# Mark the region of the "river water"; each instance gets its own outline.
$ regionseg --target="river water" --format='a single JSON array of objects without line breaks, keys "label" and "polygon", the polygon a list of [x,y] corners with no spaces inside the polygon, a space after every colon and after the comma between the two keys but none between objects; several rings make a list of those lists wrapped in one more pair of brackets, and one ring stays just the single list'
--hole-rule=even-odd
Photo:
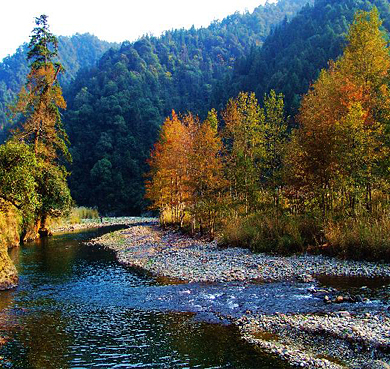
[{"label": "river water", "polygon": [[173,285],[119,265],[111,252],[93,247],[84,246],[81,242],[114,229],[108,228],[101,230],[92,230],[79,233],[62,234],[22,246],[18,249],[12,250],[11,255],[19,271],[21,285],[13,291],[0,292],[0,336],[5,338],[0,350],[0,367],[20,369],[27,368],[194,368],[285,368],[285,364],[279,360],[254,349],[240,340],[237,329],[230,325],[216,323],[217,318],[201,312],[206,309],[187,297],[195,291],[205,300],[213,301],[213,296],[208,287]]},{"label": "river water", "polygon": [[[241,340],[237,328],[228,323],[230,318],[237,318],[246,313],[313,313],[338,310],[363,311],[387,310],[390,293],[389,281],[380,280],[367,287],[367,280],[325,279],[314,285],[307,283],[282,283],[262,284],[256,283],[180,284],[160,279],[120,265],[112,252],[96,247],[86,246],[81,242],[114,230],[113,226],[103,229],[58,235],[13,249],[11,255],[20,274],[20,286],[12,291],[0,292],[0,340],[0,367],[20,369],[29,368],[45,369],[80,368],[287,368],[285,363],[252,347]],[[317,297],[309,291],[326,285],[368,297],[364,303],[325,304],[323,297]]]}]

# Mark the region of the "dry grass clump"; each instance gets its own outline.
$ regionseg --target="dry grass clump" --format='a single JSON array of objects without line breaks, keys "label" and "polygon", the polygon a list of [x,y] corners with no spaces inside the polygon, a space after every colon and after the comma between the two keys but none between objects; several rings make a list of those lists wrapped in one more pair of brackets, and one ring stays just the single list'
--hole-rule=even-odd
[{"label": "dry grass clump", "polygon": [[243,218],[239,218],[226,222],[222,235],[222,243],[238,247],[244,247],[249,248],[255,252],[262,252],[283,254],[287,254],[303,252],[308,245],[317,245],[320,241],[322,233],[317,221],[314,217],[293,215],[286,215],[274,213],[259,213]]},{"label": "dry grass clump", "polygon": [[348,259],[383,260],[390,261],[390,218],[384,215],[378,218],[370,218],[366,217],[345,219],[337,221],[331,221],[327,222],[324,228],[325,237],[328,243],[332,253]]},{"label": "dry grass clump", "polygon": [[247,217],[231,219],[226,221],[222,232],[221,243],[229,246],[250,248],[253,252],[261,252],[281,254],[288,254],[305,252],[322,253],[347,259],[378,261],[390,261],[390,217],[384,213],[374,217],[367,214],[355,217],[335,218],[322,219],[318,216],[283,214],[263,212],[251,215]]},{"label": "dry grass clump", "polygon": [[69,214],[65,217],[59,218],[50,218],[48,223],[51,227],[58,226],[62,226],[70,224],[78,224],[83,222],[83,220],[96,220],[100,218],[99,212],[96,208],[80,207],[75,207],[70,210]]}]

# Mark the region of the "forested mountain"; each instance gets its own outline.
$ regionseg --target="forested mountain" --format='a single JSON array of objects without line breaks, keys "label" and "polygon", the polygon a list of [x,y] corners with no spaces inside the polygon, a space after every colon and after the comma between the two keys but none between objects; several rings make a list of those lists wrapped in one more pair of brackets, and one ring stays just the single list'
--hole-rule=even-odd
[{"label": "forested mountain", "polygon": [[314,6],[305,6],[298,15],[290,21],[286,21],[273,30],[261,48],[253,49],[251,53],[236,64],[232,77],[220,83],[215,92],[215,103],[223,104],[229,97],[237,95],[238,91],[254,91],[257,96],[261,96],[273,89],[284,94],[288,111],[293,115],[297,112],[301,95],[307,92],[310,84],[316,79],[320,70],[326,68],[329,60],[335,60],[340,54],[346,42],[345,35],[353,19],[356,10],[370,10],[374,4],[378,9],[385,29],[390,31],[390,3],[386,0],[316,0]]},{"label": "forested mountain", "polygon": [[[60,81],[62,86],[67,86],[76,76],[80,69],[89,67],[95,64],[105,52],[111,47],[115,47],[118,45],[97,39],[97,37],[87,33],[88,34],[77,34],[71,37],[62,36],[58,37],[59,54],[59,58],[66,70],[65,74],[61,76]],[[5,133],[4,128],[7,124],[8,119],[7,114],[7,105],[14,102],[15,98],[21,87],[25,83],[27,75],[29,71],[28,63],[26,59],[28,45],[25,43],[17,49],[16,53],[3,59],[0,65],[0,142],[2,142]]]},{"label": "forested mountain", "polygon": [[[73,163],[69,180],[73,196],[79,205],[98,206],[103,213],[134,214],[145,210],[144,189],[144,174],[147,170],[147,160],[162,123],[172,110],[183,113],[190,111],[203,119],[211,107],[221,109],[229,98],[237,96],[240,91],[254,91],[260,100],[272,89],[283,93],[288,114],[294,117],[302,95],[308,91],[309,86],[318,76],[319,71],[327,66],[328,61],[339,56],[346,42],[345,36],[357,10],[370,10],[374,5],[378,8],[385,29],[390,30],[390,6],[387,0],[281,0],[274,4],[261,5],[251,13],[236,13],[220,21],[215,21],[208,28],[166,31],[161,37],[144,36],[135,42],[124,42],[120,47],[106,51],[111,46],[90,35],[77,35],[70,38],[60,38],[59,52],[61,60],[68,72],[62,83],[69,108],[62,115],[72,146]],[[14,56],[6,58],[0,66],[0,124],[4,124],[5,102],[13,99],[27,73],[24,45]]]},{"label": "forested mountain", "polygon": [[67,92],[68,109],[65,115],[66,128],[72,143],[73,164],[70,185],[75,200],[82,205],[97,206],[104,212],[136,213],[144,209],[143,175],[147,168],[146,161],[163,120],[173,109],[183,112],[190,111],[203,116],[211,106],[213,91],[218,81],[227,79],[236,62],[248,54],[252,48],[262,45],[271,29],[284,20],[290,19],[308,0],[281,0],[276,4],[266,4],[255,9],[253,13],[235,14],[212,24],[208,28],[167,31],[159,38],[146,36],[133,43],[124,42],[119,50],[110,50],[102,57],[97,66],[81,73]]}]

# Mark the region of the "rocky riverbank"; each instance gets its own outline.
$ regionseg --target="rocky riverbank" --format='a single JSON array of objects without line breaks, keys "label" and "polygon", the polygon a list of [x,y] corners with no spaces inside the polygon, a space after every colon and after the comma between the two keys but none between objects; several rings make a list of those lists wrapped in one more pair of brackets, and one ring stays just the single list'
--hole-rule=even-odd
[{"label": "rocky riverbank", "polygon": [[[155,275],[188,282],[229,282],[233,281],[246,282],[314,282],[320,276],[365,277],[363,278],[390,277],[390,264],[346,261],[320,256],[307,255],[287,257],[254,254],[247,250],[236,248],[220,249],[216,242],[192,239],[178,232],[162,231],[158,226],[156,220],[140,219],[135,218],[129,222],[130,228],[108,234],[90,242],[114,250],[120,263],[133,267],[141,268]],[[265,350],[278,355],[294,366],[313,368],[339,368],[344,367],[361,368],[368,364],[370,368],[389,368],[386,363],[390,361],[390,326],[389,313],[386,307],[370,314],[356,309],[350,312],[345,311],[345,303],[364,303],[361,296],[340,295],[335,289],[323,290],[312,287],[307,283],[310,296],[323,300],[324,306],[332,305],[332,309],[324,310],[323,314],[279,314],[253,314],[249,312],[239,319],[233,319],[240,329],[244,339]]]},{"label": "rocky riverbank", "polygon": [[14,288],[18,285],[18,280],[19,280],[17,271],[15,266],[8,254],[8,249],[6,245],[0,243],[0,290],[6,290]]},{"label": "rocky riverbank", "polygon": [[278,314],[271,316],[244,316],[236,322],[245,340],[269,352],[277,355],[288,361],[292,366],[315,368],[382,368],[390,368],[387,363],[390,359],[390,317],[381,313],[351,314],[345,311],[320,315],[299,314],[293,315]]},{"label": "rocky riverbank", "polygon": [[15,266],[8,254],[8,249],[18,246],[20,241],[20,232],[21,218],[16,209],[8,208],[10,209],[2,209],[0,216],[0,290],[6,290],[14,288],[18,285],[18,274]]},{"label": "rocky riverbank", "polygon": [[[189,282],[257,281],[265,282],[288,281],[294,280],[304,282],[314,281],[316,276],[321,275],[332,276],[379,277],[390,277],[390,264],[385,264],[366,262],[345,261],[327,257],[307,255],[287,257],[253,254],[251,251],[239,248],[219,248],[215,241],[209,242],[190,238],[178,232],[160,231],[155,220],[142,219],[143,225],[133,225],[131,228],[108,234],[90,242],[100,244],[115,251],[119,262],[125,265],[142,268],[156,275],[163,276]],[[126,224],[134,224],[141,223],[136,218]]]},{"label": "rocky riverbank", "polygon": [[148,223],[152,222],[154,223],[158,221],[154,218],[130,217],[104,217],[97,219],[82,219],[81,223],[71,224],[65,224],[55,225],[50,229],[52,233],[72,232],[84,230],[90,228],[100,228],[108,226],[123,225],[133,225],[141,222],[142,223],[146,222]]}]

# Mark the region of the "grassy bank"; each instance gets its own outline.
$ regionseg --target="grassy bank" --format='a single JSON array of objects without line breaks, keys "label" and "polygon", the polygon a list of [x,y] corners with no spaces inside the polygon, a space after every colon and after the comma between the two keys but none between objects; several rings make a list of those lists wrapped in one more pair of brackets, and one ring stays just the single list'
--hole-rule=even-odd
[{"label": "grassy bank", "polygon": [[[24,232],[23,241],[33,240],[38,236],[34,229],[34,225],[32,224],[27,227],[28,229],[23,232],[22,225],[23,220],[21,214],[15,207],[2,205],[4,206],[0,208],[0,246],[8,248],[18,246],[21,240],[22,234]],[[86,220],[90,221],[101,220],[97,209],[93,209],[84,207],[75,207],[70,210],[69,214],[60,218],[49,218],[47,224],[50,229],[79,224]]]},{"label": "grassy bank", "polygon": [[249,248],[253,251],[280,254],[288,254],[308,252],[313,253],[319,253],[348,259],[378,261],[390,261],[390,219],[385,215],[374,217],[363,216],[353,218],[333,219],[312,215],[303,215],[281,214],[271,212],[269,213],[258,213],[242,218],[226,221],[223,228],[221,242],[227,245]]},{"label": "grassy bank", "polygon": [[100,219],[99,213],[97,209],[93,208],[81,207],[75,207],[70,210],[69,214],[63,217],[59,218],[49,218],[48,223],[50,228],[56,228],[65,226],[69,225],[73,225],[82,223],[82,221],[86,219],[91,220],[96,220]]},{"label": "grassy bank", "polygon": [[379,260],[390,261],[390,219],[385,215],[378,218],[369,218],[365,217],[352,219],[347,219],[339,221],[328,221],[325,226],[324,230],[327,246],[332,254],[338,255],[345,258],[352,259]]}]

